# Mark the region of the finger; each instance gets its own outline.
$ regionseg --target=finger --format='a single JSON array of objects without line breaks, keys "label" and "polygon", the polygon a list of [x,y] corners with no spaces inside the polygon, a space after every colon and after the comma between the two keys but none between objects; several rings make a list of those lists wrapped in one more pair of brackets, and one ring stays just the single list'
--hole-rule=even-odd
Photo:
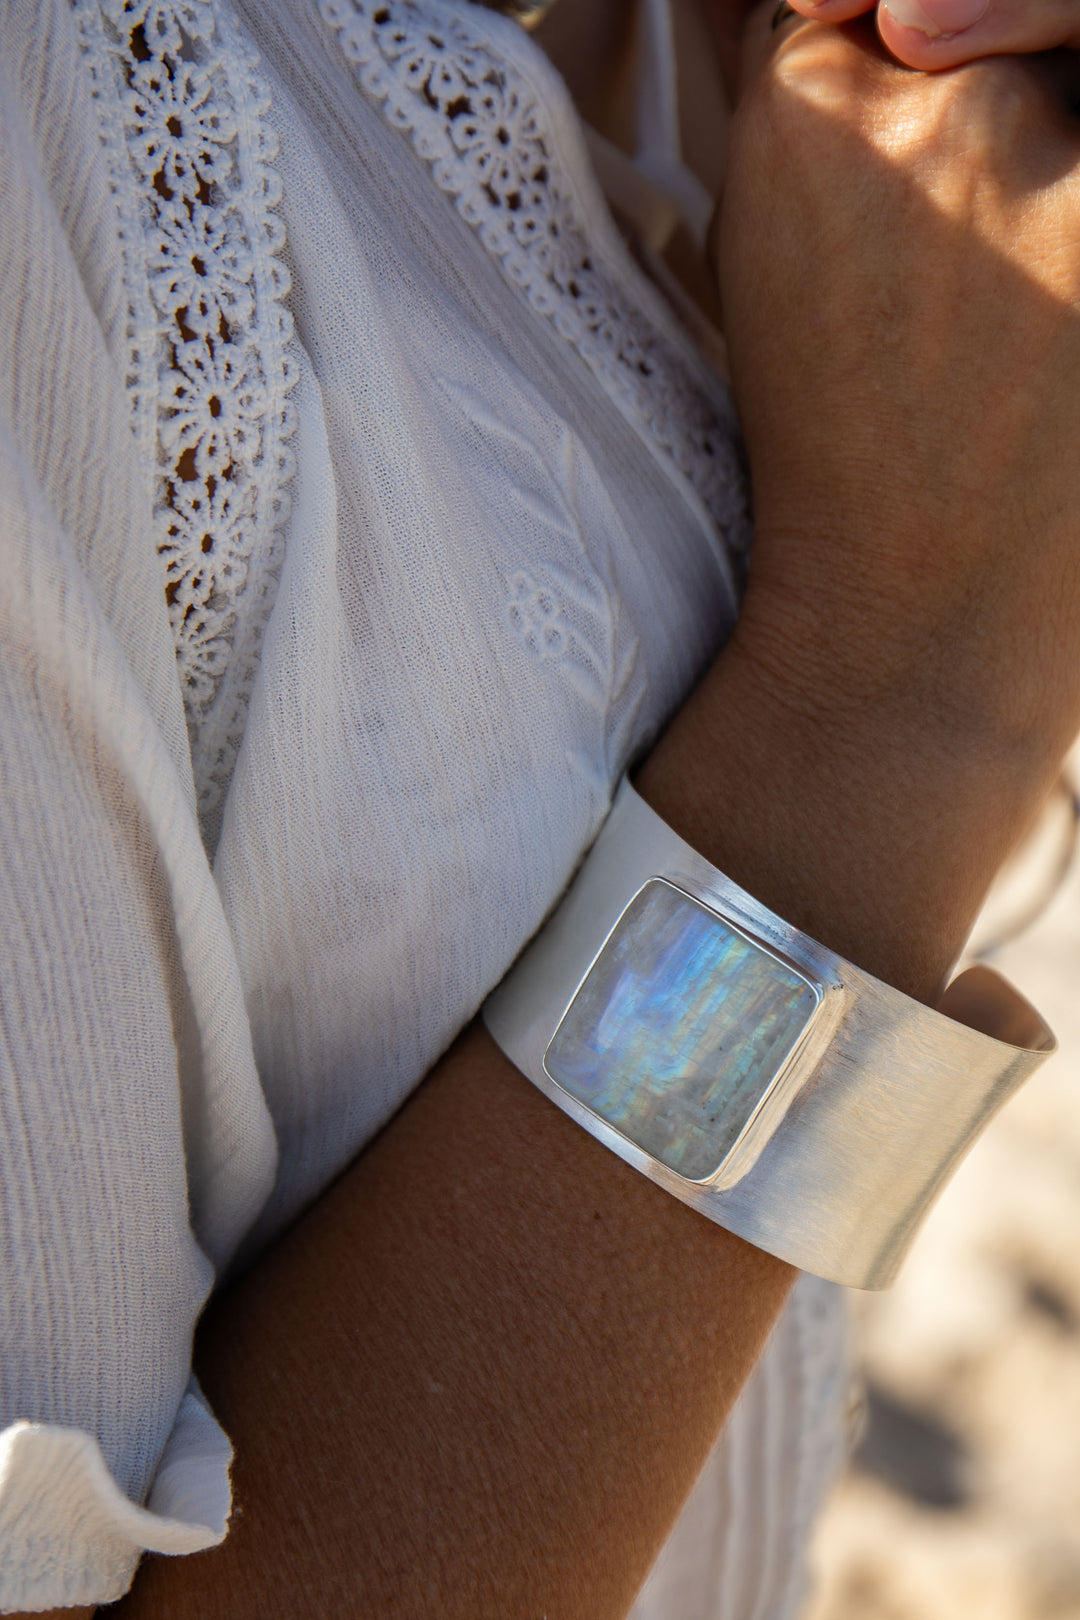
[{"label": "finger", "polygon": [[927,70],[951,67],[988,55],[1040,52],[1063,46],[1080,46],[1080,0],[882,0],[878,13],[879,35],[892,53],[907,66]]}]

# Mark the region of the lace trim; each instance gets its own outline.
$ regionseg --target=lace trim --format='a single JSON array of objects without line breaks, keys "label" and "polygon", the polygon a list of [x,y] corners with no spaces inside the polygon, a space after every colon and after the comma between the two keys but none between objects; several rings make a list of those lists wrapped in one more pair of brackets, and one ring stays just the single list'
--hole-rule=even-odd
[{"label": "lace trim", "polygon": [[165,566],[168,613],[175,638],[203,833],[212,848],[239,744],[283,555],[282,528],[288,517],[295,413],[287,398],[299,372],[288,347],[293,319],[282,303],[291,283],[278,257],[285,231],[274,212],[282,189],[272,166],[278,145],[264,118],[270,102],[256,75],[257,59],[216,0],[75,0],[76,14],[99,108],[119,214],[131,313],[128,382],[137,435],[156,471],[155,534]]},{"label": "lace trim", "polygon": [[554,160],[556,145],[545,107],[522,77],[475,29],[466,8],[453,9],[441,0],[320,0],[320,11],[369,96],[379,103],[389,123],[410,135],[414,147],[510,279],[523,288],[532,306],[572,343],[626,415],[653,438],[695,488],[732,550],[745,553],[749,532],[733,416],[698,384],[671,344],[629,300],[618,275],[606,269],[590,245],[569,180]]}]

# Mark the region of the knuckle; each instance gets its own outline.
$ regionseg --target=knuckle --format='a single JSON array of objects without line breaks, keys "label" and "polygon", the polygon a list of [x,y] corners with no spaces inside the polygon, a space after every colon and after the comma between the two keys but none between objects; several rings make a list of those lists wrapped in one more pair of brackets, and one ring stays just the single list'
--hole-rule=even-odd
[{"label": "knuckle", "polygon": [[1030,140],[1032,129],[1046,123],[1047,97],[1025,62],[1009,58],[992,58],[928,77],[910,77],[900,91],[902,105],[894,101],[876,121],[874,141],[888,156],[932,172],[946,168],[957,174],[968,171],[981,173],[986,179],[1002,178]]},{"label": "knuckle", "polygon": [[963,115],[973,110],[981,114],[983,125],[989,132],[996,132],[1002,142],[1008,142],[1020,123],[1024,123],[1047,102],[1045,93],[1023,58],[996,57],[965,66],[957,75],[960,88],[959,110]]},{"label": "knuckle", "polygon": [[877,64],[836,29],[819,25],[806,28],[775,53],[771,66],[771,77],[777,87],[823,110],[849,115],[860,99],[873,95],[878,88],[873,81],[881,76],[874,71]]}]

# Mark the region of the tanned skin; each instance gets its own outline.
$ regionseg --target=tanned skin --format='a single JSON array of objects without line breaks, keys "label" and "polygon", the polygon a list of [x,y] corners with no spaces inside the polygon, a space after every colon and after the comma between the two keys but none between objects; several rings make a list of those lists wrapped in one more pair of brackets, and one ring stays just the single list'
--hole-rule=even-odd
[{"label": "tanned skin", "polygon": [[[687,840],[781,914],[910,995],[934,1001],[991,878],[1036,811],[1080,722],[1080,555],[1070,515],[1080,509],[1076,237],[1080,226],[1075,135],[1038,72],[1007,61],[936,79],[901,73],[884,58],[869,27],[768,29],[769,4],[752,20],[716,255],[759,517],[751,585],[736,635],[637,776],[640,791]],[[247,1276],[212,1302],[200,1332],[195,1365],[236,1450],[234,1523],[223,1548],[187,1559],[147,1559],[117,1620],[307,1620],[311,1615],[403,1620],[622,1620],[788,1295],[791,1269],[689,1211],[604,1150],[532,1089],[477,1027],[467,1032],[370,1148]]]}]

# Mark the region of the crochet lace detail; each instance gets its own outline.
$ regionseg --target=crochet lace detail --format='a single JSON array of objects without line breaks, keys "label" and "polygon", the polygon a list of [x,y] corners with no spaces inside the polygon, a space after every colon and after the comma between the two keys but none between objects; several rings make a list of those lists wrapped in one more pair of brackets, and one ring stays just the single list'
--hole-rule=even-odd
[{"label": "crochet lace detail", "polygon": [[532,306],[572,343],[624,413],[653,438],[695,488],[731,549],[744,552],[750,536],[733,411],[721,392],[700,384],[676,350],[626,292],[624,275],[610,271],[586,233],[571,178],[559,168],[548,110],[517,69],[497,54],[463,7],[436,0],[320,0],[321,17],[335,31],[364,91],[380,105],[388,121],[411,137],[413,146],[509,278],[523,288]]},{"label": "crochet lace detail", "polygon": [[293,320],[283,305],[290,277],[278,257],[285,231],[274,211],[282,189],[273,168],[277,141],[264,118],[270,102],[256,74],[257,58],[236,30],[222,0],[75,0],[81,40],[88,60],[119,211],[130,311],[128,384],[137,435],[155,472],[154,521],[185,704],[201,825],[209,846],[216,842],[222,807],[242,735],[261,644],[280,572],[293,462],[287,442],[295,427],[288,397],[298,371],[288,347]]}]

